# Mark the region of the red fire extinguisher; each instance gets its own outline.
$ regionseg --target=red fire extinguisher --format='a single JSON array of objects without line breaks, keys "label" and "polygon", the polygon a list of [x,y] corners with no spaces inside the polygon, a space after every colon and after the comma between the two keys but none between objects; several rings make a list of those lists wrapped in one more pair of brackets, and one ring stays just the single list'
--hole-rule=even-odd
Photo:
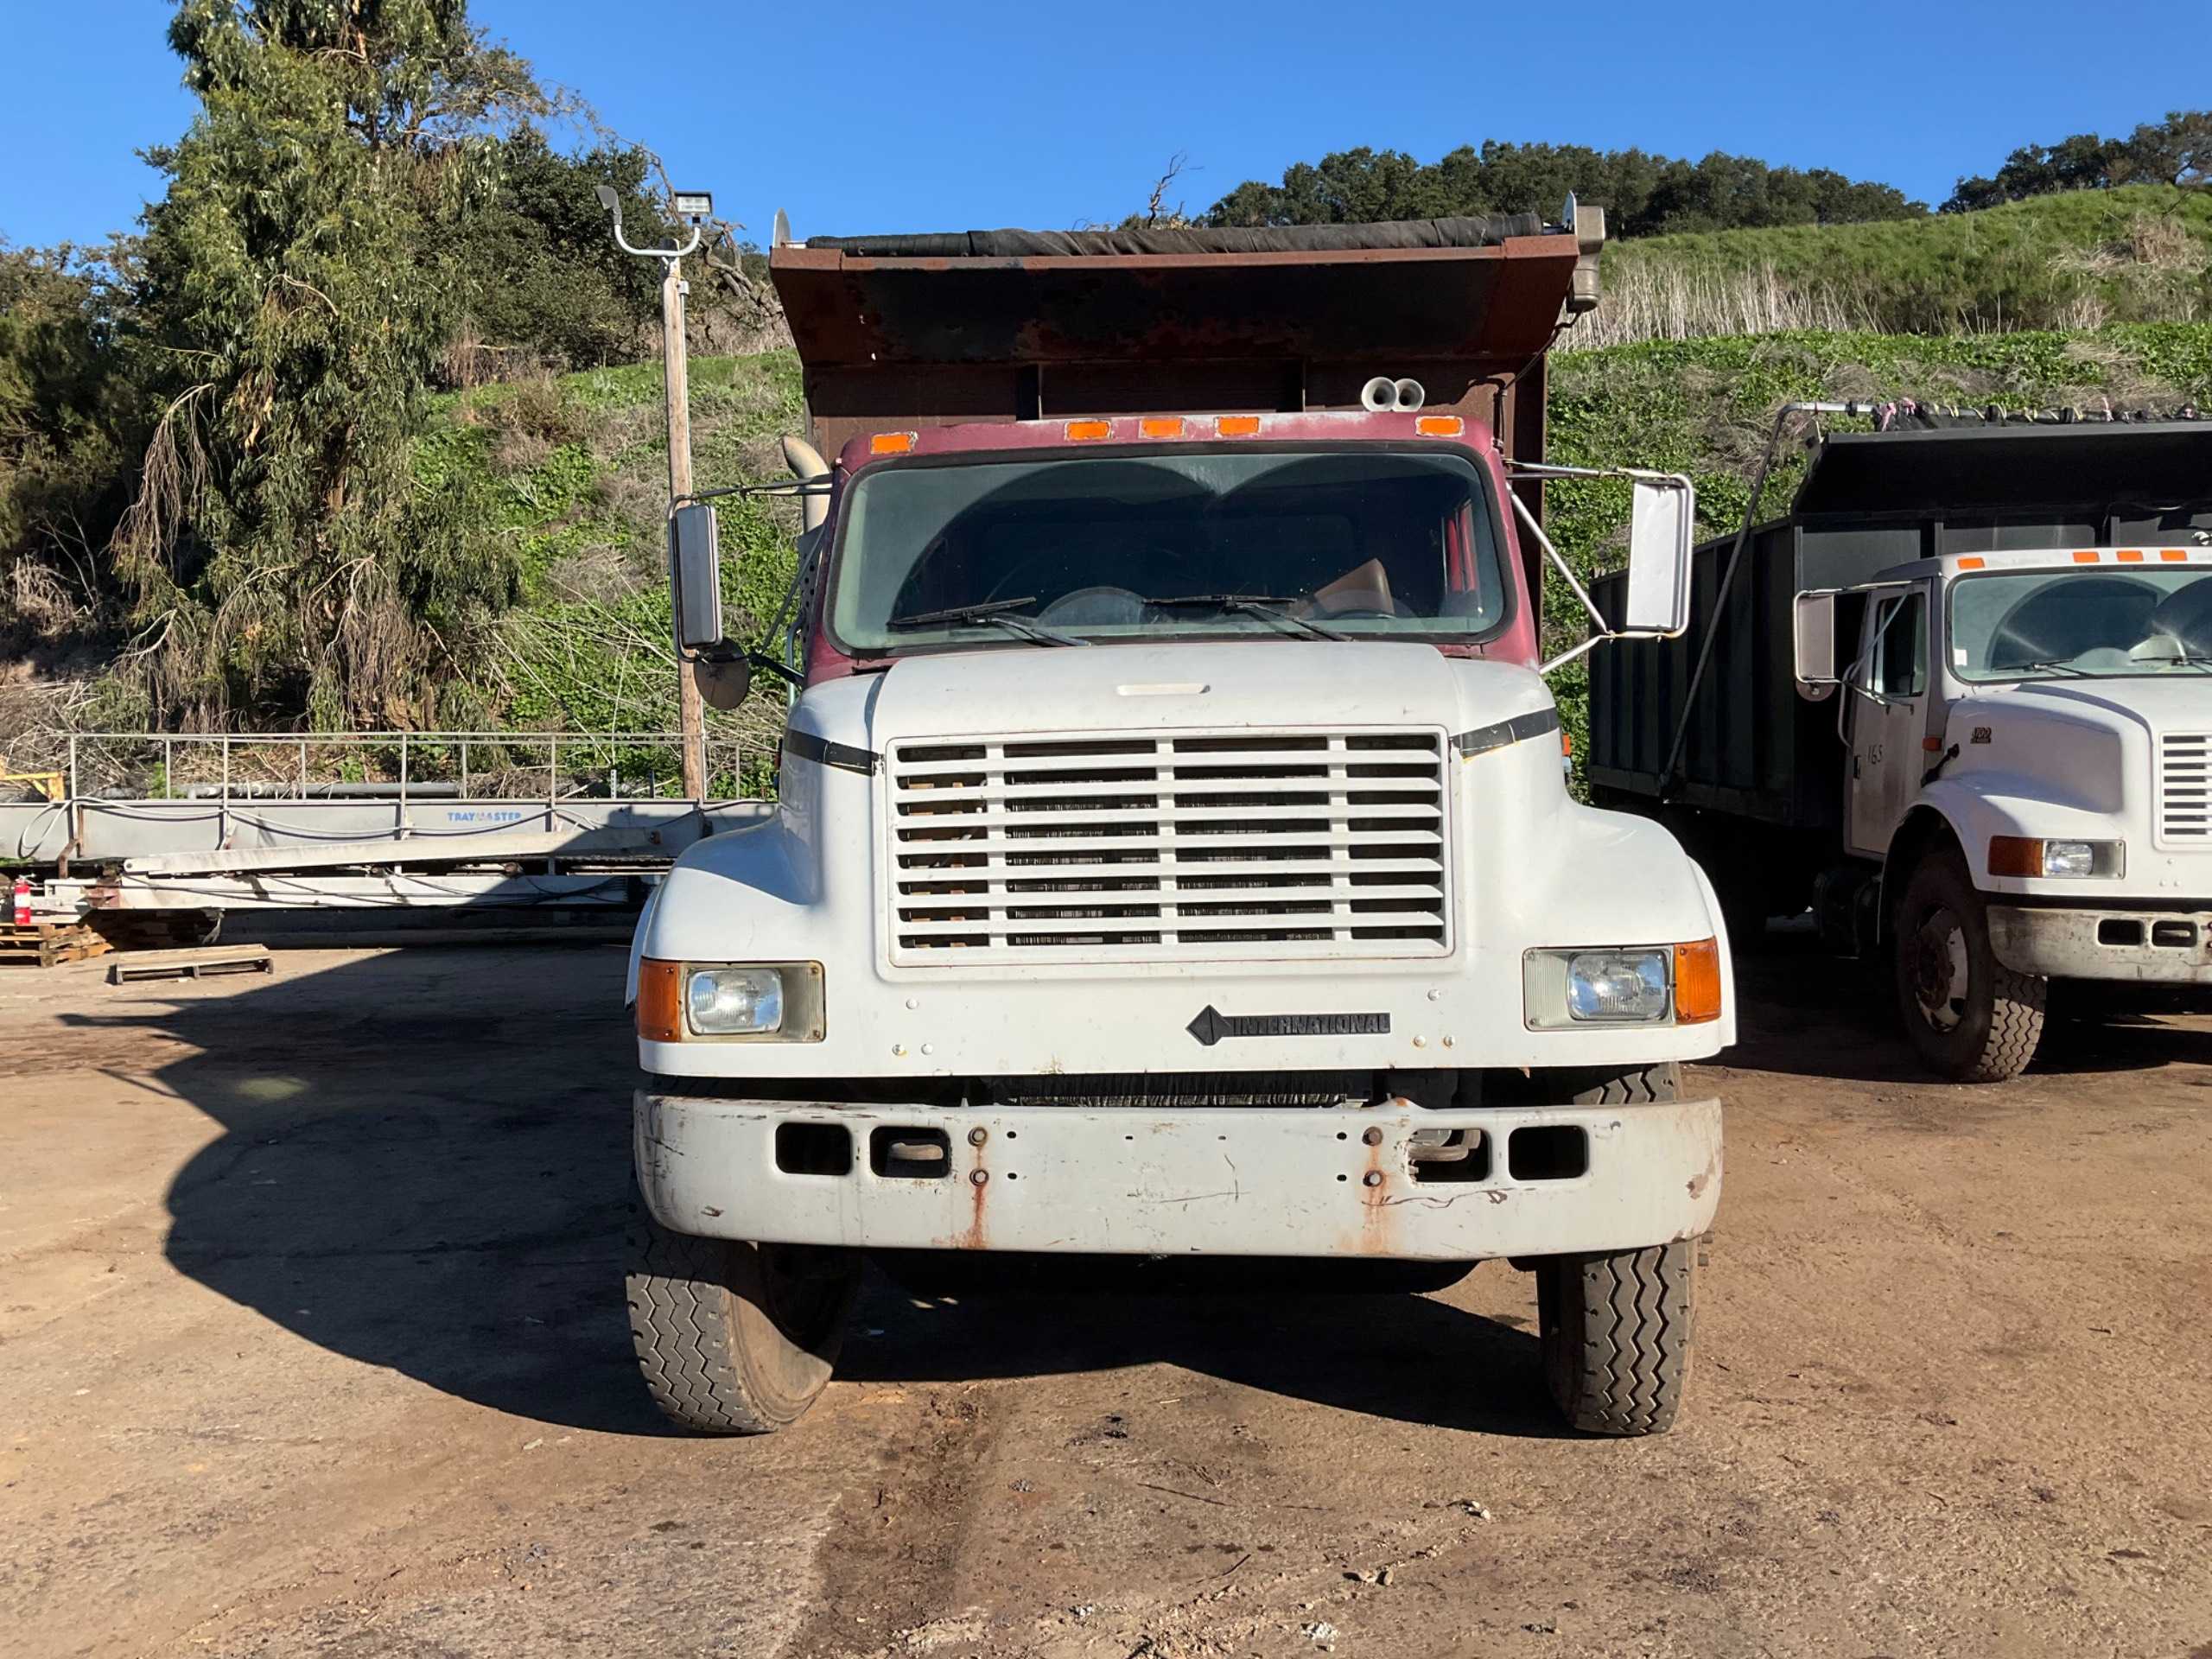
[{"label": "red fire extinguisher", "polygon": [[31,887],[27,877],[18,875],[14,881],[12,890],[12,919],[16,925],[29,925],[31,921]]}]

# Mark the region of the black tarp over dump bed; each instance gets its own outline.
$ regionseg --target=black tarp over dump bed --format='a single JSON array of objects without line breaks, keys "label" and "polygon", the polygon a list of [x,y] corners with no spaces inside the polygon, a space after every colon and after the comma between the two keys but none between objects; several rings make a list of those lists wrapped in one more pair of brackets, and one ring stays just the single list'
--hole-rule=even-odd
[{"label": "black tarp over dump bed", "polygon": [[[1669,800],[1793,829],[1827,830],[1840,823],[1842,772],[1835,701],[1806,702],[1796,695],[1792,647],[1793,598],[1804,588],[1849,587],[1913,559],[1996,550],[2196,543],[2198,531],[2212,532],[2212,421],[1985,425],[1830,436],[1821,447],[1787,517],[1756,527],[1738,567],[1671,775],[1666,766],[1734,537],[1720,537],[1697,549],[1689,630],[1677,640],[1617,643],[1592,653],[1588,776],[1594,788]],[[1620,576],[1594,585],[1600,607],[1618,605]]]}]

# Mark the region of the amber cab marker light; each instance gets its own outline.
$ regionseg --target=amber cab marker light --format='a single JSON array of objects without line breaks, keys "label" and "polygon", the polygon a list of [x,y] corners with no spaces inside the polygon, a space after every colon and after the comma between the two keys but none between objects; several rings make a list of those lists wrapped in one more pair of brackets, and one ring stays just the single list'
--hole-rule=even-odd
[{"label": "amber cab marker light", "polygon": [[2101,560],[2101,556],[2098,551],[2092,550],[2075,550],[2072,556],[2075,563],[2098,563]]},{"label": "amber cab marker light", "polygon": [[1223,437],[1240,437],[1258,435],[1262,429],[1262,421],[1258,416],[1225,416],[1217,418],[1215,423],[1217,435]]},{"label": "amber cab marker light", "polygon": [[1180,438],[1184,434],[1184,421],[1179,417],[1149,417],[1140,420],[1140,435],[1146,439],[1164,439]]},{"label": "amber cab marker light", "polygon": [[1956,563],[1961,570],[1980,569],[1986,567],[1986,560],[1978,555],[1961,557]]},{"label": "amber cab marker light", "polygon": [[1988,872],[1993,876],[2031,878],[2043,875],[2044,844],[2040,838],[1995,836],[1991,838],[1988,859]]},{"label": "amber cab marker light", "polygon": [[1722,1010],[1722,994],[1718,939],[1710,938],[1698,942],[1678,944],[1675,948],[1675,1015],[1677,1025],[1705,1023],[1719,1019]]},{"label": "amber cab marker light", "polygon": [[912,431],[874,434],[870,440],[870,450],[873,454],[882,455],[910,453],[914,447],[917,435]]},{"label": "amber cab marker light", "polygon": [[1458,437],[1464,432],[1464,420],[1457,416],[1421,416],[1416,420],[1416,432],[1422,435],[1441,437]]},{"label": "amber cab marker light", "polygon": [[670,1042],[683,1039],[681,990],[681,963],[647,958],[640,960],[636,1006],[639,1036],[645,1040]]},{"label": "amber cab marker light", "polygon": [[1064,430],[1066,440],[1082,442],[1105,440],[1111,435],[1111,423],[1104,420],[1078,420],[1067,422]]},{"label": "amber cab marker light", "polygon": [[2162,562],[2186,562],[2188,556],[2186,550],[2179,549],[2164,549],[2159,551]]},{"label": "amber cab marker light", "polygon": [[2116,560],[2120,563],[2141,563],[2144,559],[2144,555],[2141,550],[2120,550],[2116,554]]}]

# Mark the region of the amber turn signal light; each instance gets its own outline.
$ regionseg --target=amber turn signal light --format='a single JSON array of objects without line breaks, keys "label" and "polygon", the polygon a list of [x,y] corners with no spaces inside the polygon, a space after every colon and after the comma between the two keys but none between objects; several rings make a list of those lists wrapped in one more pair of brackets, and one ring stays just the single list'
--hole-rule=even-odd
[{"label": "amber turn signal light", "polygon": [[1704,1023],[1718,1020],[1722,1013],[1722,985],[1717,938],[1709,938],[1700,942],[1678,944],[1675,948],[1675,1019],[1677,1025]]},{"label": "amber turn signal light", "polygon": [[637,1026],[640,1039],[667,1043],[683,1039],[680,963],[648,958],[640,961],[636,1003]]}]

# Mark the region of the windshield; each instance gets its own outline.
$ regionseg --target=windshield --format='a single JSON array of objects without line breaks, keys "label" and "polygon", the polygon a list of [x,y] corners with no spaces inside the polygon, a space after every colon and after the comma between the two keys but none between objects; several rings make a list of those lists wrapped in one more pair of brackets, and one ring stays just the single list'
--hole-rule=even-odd
[{"label": "windshield", "polygon": [[2212,569],[2192,567],[2171,569],[2047,570],[1964,577],[1954,583],[1949,598],[1949,648],[1955,673],[1967,681],[2212,671]]},{"label": "windshield", "polygon": [[1199,632],[1338,637],[1383,634],[1465,639],[1491,633],[1507,616],[1495,515],[1481,469],[1460,454],[1363,450],[1314,453],[1250,450],[906,465],[874,471],[856,482],[846,509],[831,615],[836,635],[850,650],[883,650],[936,642],[1079,643]]}]

